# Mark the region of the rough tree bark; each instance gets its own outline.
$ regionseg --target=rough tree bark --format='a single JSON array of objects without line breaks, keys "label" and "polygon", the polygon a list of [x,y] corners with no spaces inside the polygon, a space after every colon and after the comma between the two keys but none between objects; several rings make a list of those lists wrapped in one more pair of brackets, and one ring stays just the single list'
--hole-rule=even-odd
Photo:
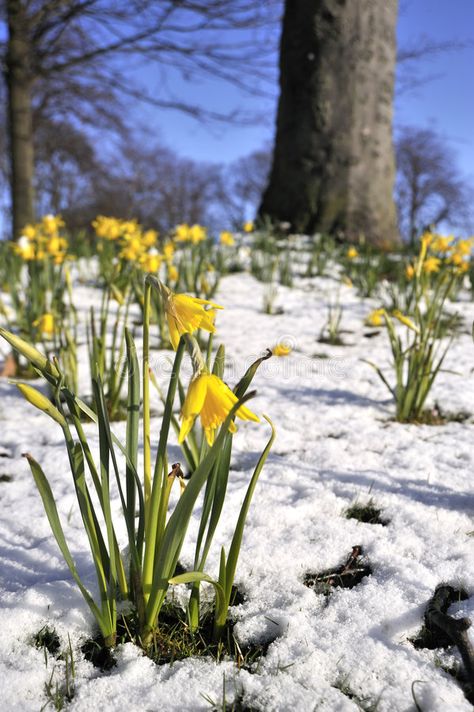
[{"label": "rough tree bark", "polygon": [[263,196],[259,214],[278,221],[289,221],[294,230],[311,233],[318,231],[337,233],[347,240],[355,240],[363,234],[368,241],[387,246],[399,240],[393,196],[395,168],[392,134],[393,89],[396,54],[396,37],[397,0],[286,0],[280,50],[280,92],[273,163],[268,186]]},{"label": "rough tree bark", "polygon": [[10,152],[13,237],[18,237],[26,224],[34,221],[34,189],[33,185],[34,169],[34,150],[31,93],[32,83],[29,49],[25,24],[27,20],[20,0],[6,0],[9,32],[8,48],[6,53],[5,72],[8,91],[8,109]]}]

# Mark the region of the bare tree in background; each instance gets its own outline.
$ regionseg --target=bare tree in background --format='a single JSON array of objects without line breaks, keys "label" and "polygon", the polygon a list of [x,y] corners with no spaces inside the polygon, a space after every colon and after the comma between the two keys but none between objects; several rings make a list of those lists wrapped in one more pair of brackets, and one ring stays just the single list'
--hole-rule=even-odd
[{"label": "bare tree in background", "polygon": [[393,191],[395,168],[392,140],[392,111],[396,50],[397,0],[356,0],[286,0],[280,51],[280,91],[273,162],[269,183],[261,202],[260,215],[276,221],[288,221],[295,230],[306,232],[322,231],[335,232],[350,240],[357,239],[361,233],[371,242],[388,245],[398,240]]},{"label": "bare tree in background", "polygon": [[[40,120],[95,126],[99,124],[120,127],[121,117],[117,102],[145,101],[160,109],[176,109],[197,117],[236,119],[245,120],[245,112],[210,111],[204,100],[195,102],[177,97],[160,79],[160,67],[171,67],[182,74],[191,86],[198,77],[217,77],[251,91],[267,78],[270,66],[271,43],[265,40],[265,32],[275,28],[280,6],[279,0],[268,0],[256,3],[251,0],[106,0],[3,0],[3,14],[8,27],[8,39],[4,47],[4,70],[8,92],[13,234],[18,235],[23,225],[34,218],[34,129]],[[139,86],[130,74],[155,62],[159,89]]]},{"label": "bare tree in background", "polygon": [[268,181],[272,158],[270,146],[265,146],[233,162],[223,168],[220,181],[217,185],[216,201],[219,207],[223,223],[229,225],[235,229],[239,229],[246,214],[254,215],[258,207],[262,193]]},{"label": "bare tree in background", "polygon": [[[97,146],[81,132],[76,132],[68,126],[59,127],[53,124],[39,134],[36,155],[36,172],[37,202],[43,212],[61,212],[71,230],[87,229],[96,214],[105,214],[127,219],[136,218],[145,226],[167,231],[180,222],[199,223],[214,226],[222,213],[218,209],[222,171],[221,165],[197,162],[182,157],[157,142],[143,146],[140,141],[129,136],[117,147],[116,157],[105,159],[98,153]],[[56,131],[65,140],[55,141]]]},{"label": "bare tree in background", "polygon": [[448,142],[433,130],[406,126],[400,133],[396,143],[397,177],[395,194],[401,232],[413,245],[421,232],[429,226],[437,226],[444,222],[449,223],[452,227],[468,231],[472,229],[473,210],[472,212],[473,194],[468,185],[467,181],[458,168],[455,154]]}]

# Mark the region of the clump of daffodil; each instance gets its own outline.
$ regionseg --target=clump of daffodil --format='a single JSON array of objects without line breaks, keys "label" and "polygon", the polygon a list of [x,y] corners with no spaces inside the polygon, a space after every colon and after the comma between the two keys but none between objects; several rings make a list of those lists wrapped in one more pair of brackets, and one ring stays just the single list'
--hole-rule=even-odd
[{"label": "clump of daffodil", "polygon": [[443,236],[436,234],[431,244],[431,250],[436,253],[440,253],[445,254],[451,250],[452,244],[454,240],[454,236]]},{"label": "clump of daffodil", "polygon": [[384,325],[385,319],[384,321],[385,308],[374,309],[366,318],[364,323],[368,326],[375,327],[379,327]]},{"label": "clump of daffodil", "polygon": [[292,349],[290,345],[284,342],[279,342],[273,347],[271,351],[273,356],[279,357],[283,357],[287,356],[291,353]]},{"label": "clump of daffodil", "polygon": [[92,223],[96,236],[102,239],[112,241],[116,240],[122,235],[121,221],[115,218],[99,215]]},{"label": "clump of daffodil", "polygon": [[[156,230],[150,229],[144,230],[137,220],[124,220],[112,217],[98,216],[92,224],[99,239],[98,248],[101,270],[106,282],[109,283],[111,278],[110,269],[114,257],[118,257],[120,264],[120,274],[126,272],[129,278],[138,285],[142,278],[141,272],[158,273],[164,258],[157,248],[159,234]],[[139,286],[135,288],[138,294],[142,291]]]},{"label": "clump of daffodil", "polygon": [[66,256],[68,247],[68,243],[66,239],[60,232],[65,225],[61,216],[45,215],[38,223],[26,225],[22,230],[22,234],[17,242],[12,242],[11,245],[14,252],[25,262],[52,262],[58,265],[62,264]]},{"label": "clump of daffodil", "polygon": [[[190,431],[196,418],[200,416],[201,423],[207,442],[211,447],[214,442],[216,430],[221,426],[238,400],[236,396],[226,384],[217,376],[204,371],[191,380],[181,413],[182,421],[179,437],[179,443],[183,443]],[[234,414],[241,419],[260,422],[259,418],[247,406],[241,405]],[[236,432],[236,427],[232,421],[229,426],[229,432]]]},{"label": "clump of daffodil", "polygon": [[[409,281],[404,284],[404,290],[398,297],[395,303],[400,304],[401,308],[383,312],[393,357],[394,375],[394,385],[390,383],[377,365],[371,364],[393,396],[396,404],[396,418],[401,422],[417,422],[424,417],[425,404],[436,377],[441,368],[453,338],[456,315],[444,313],[445,302],[459,283],[465,270],[464,264],[468,264],[470,250],[472,246],[468,241],[456,241],[451,237],[442,237],[426,232],[421,236],[419,252],[413,263],[407,266],[406,275]],[[395,320],[403,325],[407,330],[395,329]]]},{"label": "clump of daffodil", "polygon": [[224,308],[208,300],[199,299],[186,294],[176,294],[160,282],[160,289],[169,328],[170,339],[174,350],[176,350],[181,336],[186,333],[193,334],[199,329],[203,329],[211,333],[215,333],[215,310]]},{"label": "clump of daffodil", "polygon": [[[93,410],[77,397],[77,385],[70,385],[60,359],[51,361],[25,340],[1,327],[0,333],[51,385],[51,399],[27,384],[18,386],[25,399],[63,430],[65,452],[72,473],[71,492],[75,492],[96,578],[94,591],[90,592],[75,566],[47,474],[30,454],[26,456],[58,546],[99,628],[105,646],[111,648],[117,643],[117,601],[130,601],[137,639],[145,651],[152,650],[169,586],[192,583],[188,601],[188,629],[195,631],[202,625],[199,586],[204,581],[215,586],[212,640],[217,644],[224,636],[238,559],[248,511],[261,472],[276,434],[270,419],[262,415],[272,431],[255,465],[228,541],[219,541],[220,560],[217,572],[207,572],[207,560],[225,501],[226,491],[231,472],[234,418],[259,422],[259,417],[246,406],[253,393],[247,392],[260,364],[270,356],[269,352],[249,366],[233,392],[221,379],[225,368],[225,345],[219,345],[211,372],[206,363],[212,361],[212,339],[207,347],[205,360],[198,343],[189,333],[201,327],[213,331],[216,305],[181,294],[174,294],[149,273],[143,284],[144,315],[141,380],[136,346],[129,330],[124,330],[126,401],[127,420],[126,437],[112,434],[110,413],[97,349],[92,379]],[[154,383],[150,366],[150,309],[152,288],[163,301],[161,312],[166,311],[176,337],[184,333],[178,344],[166,393],[158,438],[151,429],[150,383]],[[196,517],[199,522],[192,567],[184,574],[176,575],[176,564],[186,543],[189,522]],[[182,404],[181,427],[174,415],[178,393],[181,401],[180,371],[187,347],[192,362],[194,375]],[[184,487],[180,464],[168,465],[171,429],[177,432],[183,454],[192,476]],[[100,440],[100,457],[95,453],[79,414],[88,414]],[[121,495],[119,506],[111,505],[108,483],[115,477]],[[112,283],[109,296],[118,302],[118,309],[129,304],[126,296]],[[101,326],[91,317],[89,333],[100,342]],[[45,312],[37,326],[44,332],[50,330],[50,320]],[[199,417],[204,435],[200,443],[192,429]],[[179,498],[169,497],[176,480],[180,486]],[[125,457],[116,459],[115,444]],[[126,550],[118,544],[126,535]],[[84,462],[91,476],[84,479]],[[176,627],[176,636],[182,636],[181,626]],[[66,421],[63,409],[71,416]],[[174,645],[173,632],[169,644]]]},{"label": "clump of daffodil", "polygon": [[429,256],[424,260],[423,267],[423,271],[428,274],[434,273],[439,271],[441,266],[441,259],[434,256]]},{"label": "clump of daffodil", "polygon": [[177,242],[190,242],[193,244],[197,244],[205,240],[207,236],[207,232],[206,228],[198,224],[193,224],[191,227],[187,224],[179,224],[175,229],[175,238]]},{"label": "clump of daffodil", "polygon": [[228,231],[221,231],[220,234],[220,242],[222,245],[231,246],[235,245],[235,241],[234,237],[232,233]]}]

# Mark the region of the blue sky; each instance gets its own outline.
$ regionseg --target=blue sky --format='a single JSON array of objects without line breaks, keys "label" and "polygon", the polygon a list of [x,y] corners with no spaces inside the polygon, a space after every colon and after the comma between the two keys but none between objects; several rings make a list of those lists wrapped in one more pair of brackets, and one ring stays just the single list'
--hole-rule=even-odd
[{"label": "blue sky", "polygon": [[[434,128],[447,138],[458,154],[459,164],[464,173],[474,177],[474,138],[473,134],[474,98],[474,0],[401,0],[398,27],[398,46],[414,45],[424,36],[438,42],[451,40],[455,42],[471,41],[471,47],[441,53],[418,60],[416,67],[417,75],[427,79],[420,86],[397,95],[395,105],[395,127],[406,124]],[[262,111],[266,118],[261,124],[249,127],[237,126],[203,125],[181,114],[142,107],[136,114],[166,143],[183,155],[197,160],[230,161],[261,147],[265,142],[272,142],[277,94],[276,86],[273,100],[246,96],[238,90],[219,81],[203,81],[191,87],[185,84],[179,76],[170,72],[167,79],[176,92],[190,98],[204,98],[207,106],[215,109],[245,106],[250,110]],[[153,88],[153,73],[146,72],[147,83]],[[275,64],[278,38],[275,32]]]}]

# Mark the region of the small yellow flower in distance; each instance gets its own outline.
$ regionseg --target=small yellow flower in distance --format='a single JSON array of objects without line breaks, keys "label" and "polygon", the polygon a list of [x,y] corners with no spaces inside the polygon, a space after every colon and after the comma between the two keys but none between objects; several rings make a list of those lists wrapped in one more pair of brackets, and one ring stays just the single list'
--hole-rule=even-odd
[{"label": "small yellow flower in distance", "polygon": [[393,310],[392,314],[399,322],[403,324],[416,333],[420,333],[419,327],[408,317],[402,314],[401,310]]},{"label": "small yellow flower in distance", "polygon": [[[197,416],[200,415],[202,425],[208,445],[212,446],[215,436],[215,432],[225,420],[232,408],[238,401],[237,397],[219,377],[213,374],[201,373],[191,381],[183,406],[181,415],[182,421],[179,437],[179,443],[183,442],[190,431]],[[260,422],[259,418],[245,406],[240,406],[235,415],[244,420],[250,420],[256,422]],[[229,432],[235,432],[236,428],[234,423],[230,423]]]},{"label": "small yellow flower in distance", "polygon": [[148,230],[143,233],[142,240],[144,246],[149,247],[153,247],[156,243],[158,236],[158,232],[154,230]]},{"label": "small yellow flower in distance", "polygon": [[140,263],[143,270],[150,273],[154,273],[158,271],[160,267],[162,260],[162,256],[155,250],[151,250],[140,258]]},{"label": "small yellow flower in distance", "polygon": [[30,224],[28,224],[22,229],[22,234],[30,240],[34,239],[36,235],[36,231],[37,231],[35,226]]},{"label": "small yellow flower in distance", "polygon": [[[176,294],[163,285],[161,285],[161,290],[164,301],[164,305],[167,317],[168,324],[171,342],[175,350],[177,349],[181,335],[185,333],[193,333],[200,328],[213,333],[215,332],[214,320],[215,318],[215,310],[224,308],[210,301],[196,298],[185,294]],[[207,310],[205,306],[212,306],[213,310]]]},{"label": "small yellow flower in distance", "polygon": [[457,271],[458,274],[463,274],[467,272],[469,270],[470,264],[468,261],[462,261],[459,265]]},{"label": "small yellow flower in distance", "polygon": [[175,229],[175,237],[178,242],[188,241],[191,239],[190,234],[190,229],[189,225],[185,224],[178,224]]},{"label": "small yellow flower in distance", "polygon": [[51,236],[56,234],[60,228],[66,226],[60,215],[56,216],[49,214],[43,217],[41,223],[41,229],[47,234]]},{"label": "small yellow flower in distance", "polygon": [[170,261],[173,257],[175,250],[173,243],[169,241],[170,242],[166,242],[163,248],[163,253],[166,260]]},{"label": "small yellow flower in distance", "polygon": [[469,256],[471,253],[474,240],[472,238],[465,239],[459,240],[455,243],[454,248],[458,254],[465,256]]},{"label": "small yellow flower in distance", "polygon": [[405,275],[408,280],[412,280],[415,274],[415,269],[413,265],[409,264],[408,264],[405,269]]},{"label": "small yellow flower in distance", "polygon": [[33,322],[33,326],[34,326],[43,334],[50,336],[54,333],[54,327],[55,327],[53,314],[49,313],[46,313]]},{"label": "small yellow flower in distance", "polygon": [[227,231],[222,231],[220,234],[220,243],[224,245],[231,246],[235,245],[235,241],[233,236],[231,232]]},{"label": "small yellow flower in distance", "polygon": [[438,272],[440,268],[441,264],[441,260],[436,257],[431,256],[426,258],[423,264],[423,271],[428,274]]},{"label": "small yellow flower in distance", "polygon": [[62,252],[58,253],[53,256],[53,261],[55,265],[60,265],[64,262],[66,257],[66,253]]},{"label": "small yellow flower in distance", "polygon": [[99,215],[92,223],[96,233],[97,237],[112,241],[118,239],[122,233],[121,222],[114,218]]},{"label": "small yellow flower in distance", "polygon": [[12,247],[15,253],[19,255],[24,261],[29,261],[34,260],[36,256],[34,244],[30,241],[26,235],[22,235],[19,239],[17,243],[12,243]]},{"label": "small yellow flower in distance", "polygon": [[457,252],[455,252],[449,257],[448,262],[456,266],[460,266],[464,260],[463,255]]},{"label": "small yellow flower in distance", "polygon": [[169,264],[168,267],[167,275],[168,277],[168,281],[175,282],[178,280],[179,272],[178,274],[178,270],[175,265]]},{"label": "small yellow flower in distance", "polygon": [[453,242],[454,238],[453,236],[446,236],[436,235],[431,245],[431,249],[433,252],[444,253],[448,252],[452,247],[451,243]]},{"label": "small yellow flower in distance", "polygon": [[376,327],[383,326],[385,321],[384,319],[385,309],[381,308],[374,310],[367,316],[364,323],[368,326]]},{"label": "small yellow flower in distance", "polygon": [[349,260],[352,260],[358,257],[358,253],[359,254],[357,250],[354,246],[350,246],[347,251],[346,256]]},{"label": "small yellow flower in distance", "polygon": [[58,253],[63,252],[67,249],[67,242],[64,238],[54,235],[47,240],[46,246],[46,250],[49,254],[53,255],[57,255]]},{"label": "small yellow flower in distance", "polygon": [[195,224],[189,228],[189,233],[190,239],[193,244],[196,244],[206,239],[207,235],[207,229],[201,225]]},{"label": "small yellow flower in distance", "polygon": [[272,354],[275,356],[280,357],[288,356],[291,352],[292,350],[290,345],[285,343],[286,342],[280,342],[274,346],[272,350]]},{"label": "small yellow flower in distance", "polygon": [[244,232],[246,233],[250,233],[254,231],[254,222],[252,221],[247,221],[245,222],[244,222],[242,227]]}]

